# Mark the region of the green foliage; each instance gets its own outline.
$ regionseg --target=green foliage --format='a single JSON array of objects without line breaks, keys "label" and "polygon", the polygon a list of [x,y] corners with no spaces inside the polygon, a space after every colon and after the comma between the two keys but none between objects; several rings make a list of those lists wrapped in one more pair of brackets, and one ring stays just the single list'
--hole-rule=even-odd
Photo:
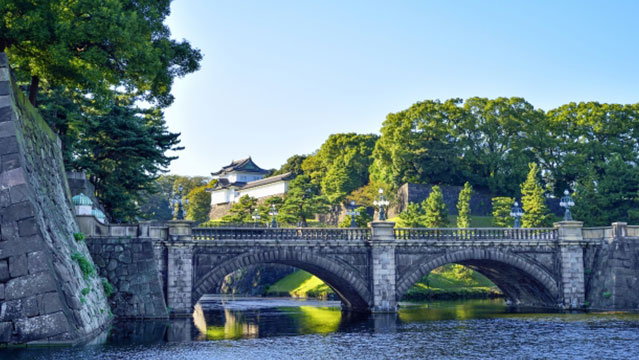
[{"label": "green foliage", "polygon": [[391,187],[387,184],[385,184],[378,182],[372,181],[367,184],[351,192],[345,199],[348,204],[351,201],[353,201],[357,204],[368,207],[373,207],[375,199],[379,196],[379,189],[383,189],[385,195],[392,205],[396,201],[395,196],[395,192],[391,191]]},{"label": "green foliage", "polygon": [[87,280],[91,277],[95,276],[96,272],[95,268],[92,262],[87,259],[82,253],[78,252],[74,252],[71,256],[72,260],[76,261],[78,264],[85,280]]},{"label": "green foliage", "polygon": [[602,296],[605,298],[610,298],[612,295],[610,291],[604,291],[603,293],[602,291]]},{"label": "green foliage", "polygon": [[[201,176],[197,176],[161,175],[154,180],[150,188],[142,193],[140,207],[140,211],[143,218],[161,221],[167,221],[173,218],[173,209],[169,201],[177,192],[180,185],[183,185],[183,194],[188,198],[190,193],[199,187],[213,187],[214,181],[209,182],[209,178]],[[195,196],[197,198],[196,203],[196,213],[193,217],[199,216],[204,211],[201,206],[204,205],[199,202],[203,196],[200,194]],[[186,205],[187,213],[188,218],[188,210],[190,205]],[[189,198],[189,202],[194,201]],[[210,204],[210,195],[208,201]]]},{"label": "green foliage", "polygon": [[[373,217],[368,213],[366,207],[361,206],[354,209],[359,213],[355,217],[355,222],[358,228],[366,228],[371,221],[373,221]],[[347,228],[351,226],[351,222],[352,216],[347,214],[342,221],[338,226],[342,228]]]},{"label": "green foliage", "polygon": [[257,207],[257,199],[252,197],[245,195],[240,198],[238,202],[234,203],[229,211],[229,214],[223,217],[222,221],[234,223],[238,223],[251,222],[253,221],[251,217],[254,211]]},{"label": "green foliage", "polygon": [[518,190],[516,185],[524,180],[527,171],[526,163],[535,160],[537,155],[532,149],[539,144],[545,144],[547,136],[541,131],[544,119],[543,112],[536,110],[522,98],[500,98],[492,100],[481,98],[470,98],[464,103],[459,99],[450,99],[444,102],[428,100],[416,103],[406,110],[388,115],[381,129],[382,134],[375,147],[371,169],[371,179],[392,184],[395,188],[406,182],[427,184],[438,183],[461,185],[467,181],[478,188],[485,188],[498,193],[515,194]]},{"label": "green foliage", "polygon": [[293,155],[286,160],[288,161],[277,170],[270,174],[270,176],[283,175],[281,174],[290,173],[295,176],[299,175],[303,173],[302,165],[304,161],[308,157],[305,155]]},{"label": "green foliage", "polygon": [[514,218],[510,216],[511,209],[515,201],[512,197],[492,197],[492,212],[494,225],[498,227],[512,227],[514,222]]},{"label": "green foliage", "polygon": [[85,235],[81,232],[77,232],[75,233],[74,234],[74,239],[79,242],[85,240]]},{"label": "green foliage", "polygon": [[586,226],[604,226],[616,221],[623,221],[632,224],[639,223],[639,168],[635,164],[626,162],[618,155],[612,155],[610,161],[603,166],[599,175],[593,169],[583,178],[578,181],[574,195],[575,205],[573,212],[573,217],[584,222]]},{"label": "green foliage", "polygon": [[372,162],[372,151],[378,137],[372,134],[366,135],[351,133],[344,134],[334,134],[329,137],[315,154],[308,157],[301,163],[304,174],[308,175],[312,184],[320,188],[321,192],[332,205],[338,205],[350,193],[368,183],[369,179],[369,168]]},{"label": "green foliage", "polygon": [[408,203],[405,210],[399,214],[399,218],[401,222],[402,227],[416,228],[417,227],[425,227],[425,212],[421,205],[417,203]]},{"label": "green foliage", "polygon": [[112,284],[105,278],[101,278],[101,281],[105,295],[108,299],[114,292],[114,288]]},{"label": "green foliage", "polygon": [[14,67],[31,80],[32,104],[40,81],[69,88],[76,88],[96,96],[111,93],[113,88],[120,88],[138,96],[142,100],[166,106],[172,103],[171,86],[174,78],[197,70],[202,56],[185,41],[178,42],[170,38],[170,32],[164,21],[170,12],[170,1],[91,0],[63,2],[53,0],[33,1],[8,0],[0,2],[0,51],[6,50]]},{"label": "green foliage", "polygon": [[279,211],[279,219],[286,224],[307,226],[307,219],[312,219],[315,215],[327,213],[329,209],[329,204],[326,198],[319,194],[319,190],[318,186],[312,183],[310,177],[306,175],[300,175],[290,182],[289,191],[286,195]]},{"label": "green foliage", "polygon": [[449,222],[448,217],[448,212],[447,207],[443,199],[443,195],[439,186],[433,186],[429,197],[422,203],[422,207],[425,213],[424,218],[424,226],[434,228],[447,226]]},{"label": "green foliage", "polygon": [[89,294],[91,290],[91,288],[90,287],[86,287],[81,290],[81,294],[85,296]]},{"label": "green foliage", "polygon": [[143,193],[152,193],[151,183],[168,165],[174,158],[164,155],[169,150],[178,150],[178,134],[170,133],[165,126],[162,109],[172,104],[171,87],[174,79],[197,70],[202,55],[186,41],[173,40],[164,21],[170,12],[170,1],[89,0],[65,2],[48,0],[38,1],[7,0],[0,2],[0,51],[6,50],[18,81],[23,84],[28,82],[30,102],[38,104],[44,119],[60,136],[66,169],[85,170],[96,186],[96,195],[104,206],[107,214],[119,221],[133,221],[140,214],[137,204],[141,202]]},{"label": "green foliage", "polygon": [[186,219],[193,221],[199,224],[208,220],[211,207],[211,195],[205,189],[212,187],[217,180],[212,180],[210,184],[196,187],[189,191],[185,198],[190,202],[185,206],[186,210]]},{"label": "green foliage", "polygon": [[470,207],[470,203],[472,192],[472,187],[470,183],[466,182],[462,190],[460,191],[458,200],[457,205],[458,214],[457,219],[457,228],[466,228],[470,227],[471,211]]},{"label": "green foliage", "polygon": [[535,163],[530,163],[529,166],[530,170],[526,180],[521,186],[522,200],[522,207],[524,211],[524,214],[522,218],[522,227],[527,228],[551,226],[552,224],[553,216],[549,211],[545,203],[545,196],[544,191],[538,179],[539,171],[538,165]]}]

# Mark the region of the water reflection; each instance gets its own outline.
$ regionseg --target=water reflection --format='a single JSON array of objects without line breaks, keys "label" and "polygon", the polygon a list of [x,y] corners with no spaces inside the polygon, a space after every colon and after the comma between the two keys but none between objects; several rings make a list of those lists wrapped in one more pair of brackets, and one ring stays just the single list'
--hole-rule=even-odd
[{"label": "water reflection", "polygon": [[191,318],[160,321],[121,321],[114,324],[105,344],[89,346],[55,349],[15,349],[0,351],[0,359],[129,359],[230,359],[275,358],[280,359],[319,358],[398,358],[406,359],[448,358],[637,358],[639,354],[639,314],[615,313],[575,314],[532,312],[512,312],[501,301],[487,300],[422,304],[403,304],[397,314],[368,314],[341,312],[337,302],[328,302],[262,299],[243,299],[232,301],[222,299],[214,302],[204,301]]}]

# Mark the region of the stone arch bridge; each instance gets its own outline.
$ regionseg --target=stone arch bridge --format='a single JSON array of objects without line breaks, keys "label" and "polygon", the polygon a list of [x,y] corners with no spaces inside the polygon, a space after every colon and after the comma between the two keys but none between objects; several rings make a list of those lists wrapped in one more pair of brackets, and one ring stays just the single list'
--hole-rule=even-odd
[{"label": "stone arch bridge", "polygon": [[166,303],[173,315],[190,314],[194,305],[203,294],[216,292],[225,276],[234,271],[250,265],[263,264],[286,264],[308,271],[326,282],[340,298],[345,309],[385,312],[396,312],[398,300],[413,284],[436,267],[450,263],[462,264],[483,274],[498,286],[513,305],[571,309],[581,308],[585,305],[584,249],[600,242],[582,237],[581,222],[559,222],[552,228],[522,229],[488,228],[464,229],[395,229],[390,222],[373,222],[368,229],[263,228],[192,228],[188,222],[173,221],[154,241],[155,256],[166,298]]}]

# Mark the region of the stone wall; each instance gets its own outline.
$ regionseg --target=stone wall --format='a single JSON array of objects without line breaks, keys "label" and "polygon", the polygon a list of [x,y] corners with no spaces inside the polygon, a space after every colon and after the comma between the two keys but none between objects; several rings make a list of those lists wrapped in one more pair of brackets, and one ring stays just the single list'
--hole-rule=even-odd
[{"label": "stone wall", "polygon": [[611,231],[606,233],[601,240],[601,245],[585,249],[585,277],[586,299],[590,308],[600,310],[622,310],[639,311],[639,237],[627,235],[625,223],[620,224],[613,224]]},{"label": "stone wall", "polygon": [[101,276],[107,279],[114,286],[114,292],[109,298],[112,311],[115,316],[121,318],[168,318],[168,314],[163,291],[158,275],[159,273],[154,257],[153,240],[146,238],[105,237],[107,238],[91,238],[87,239],[88,246]]},{"label": "stone wall", "polygon": [[0,343],[53,342],[76,342],[90,337],[110,323],[109,309],[99,277],[81,270],[79,265],[83,258],[92,267],[91,257],[84,242],[75,240],[74,236],[79,230],[73,214],[69,191],[64,169],[59,140],[18,88],[12,78],[5,54],[0,52],[0,339]]}]

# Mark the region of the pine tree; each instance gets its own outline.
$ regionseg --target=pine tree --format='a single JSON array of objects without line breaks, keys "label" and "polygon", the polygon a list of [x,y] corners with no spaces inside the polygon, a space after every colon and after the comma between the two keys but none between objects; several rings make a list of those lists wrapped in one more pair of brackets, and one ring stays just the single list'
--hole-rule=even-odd
[{"label": "pine tree", "polygon": [[408,203],[406,209],[399,214],[399,217],[402,227],[414,228],[419,227],[423,227],[424,216],[425,214],[423,208],[417,203]]},{"label": "pine tree", "polygon": [[510,197],[493,197],[491,203],[492,201],[492,208],[493,222],[495,226],[500,227],[512,227],[514,219],[510,215],[511,209],[514,203],[514,199]]},{"label": "pine tree", "polygon": [[471,214],[470,203],[472,191],[472,187],[469,182],[466,182],[462,190],[460,191],[457,206],[458,213],[457,220],[457,228],[469,228],[470,226]]},{"label": "pine tree", "polygon": [[524,212],[522,219],[522,227],[526,228],[550,226],[552,225],[553,216],[549,211],[545,203],[545,198],[544,191],[538,179],[539,169],[537,163],[529,163],[529,169],[530,169],[525,182],[521,185],[522,201],[522,205]]},{"label": "pine tree", "polygon": [[448,211],[443,199],[443,195],[439,186],[433,186],[429,197],[421,204],[425,212],[424,221],[426,227],[444,227],[449,224],[448,217]]}]

